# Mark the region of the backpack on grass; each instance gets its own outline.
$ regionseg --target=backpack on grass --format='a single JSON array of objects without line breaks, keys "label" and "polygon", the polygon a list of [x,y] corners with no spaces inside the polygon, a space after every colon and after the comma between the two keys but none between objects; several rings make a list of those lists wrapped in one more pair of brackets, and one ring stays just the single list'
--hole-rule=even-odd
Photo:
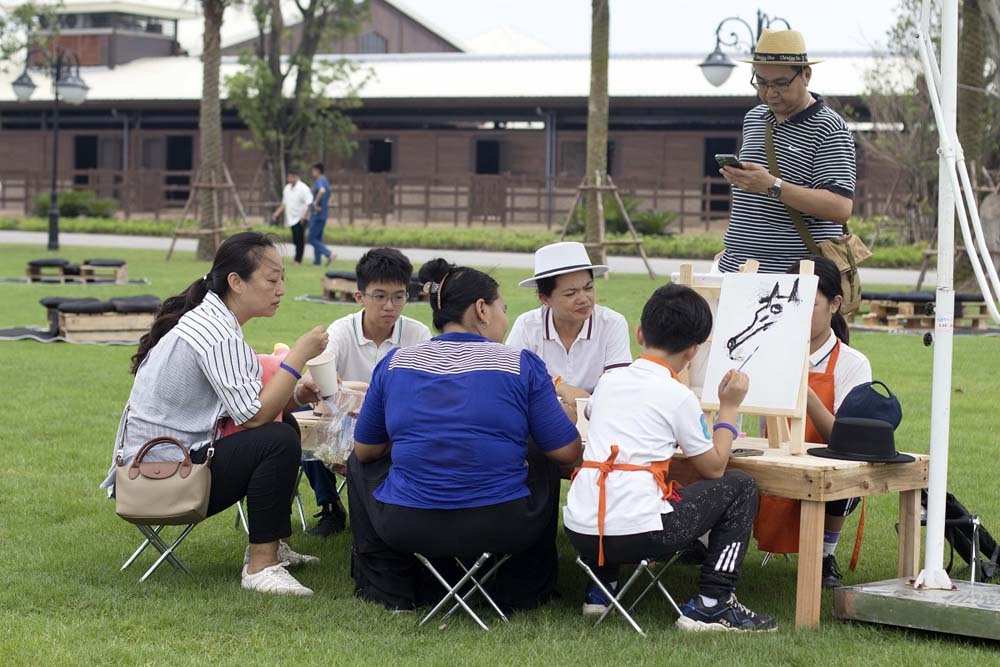
[{"label": "backpack on grass", "polygon": [[[978,516],[972,514],[951,493],[947,493],[945,507],[945,525],[944,536],[951,548],[949,560],[946,570],[950,575],[953,566],[955,553],[971,566],[973,562],[973,554],[974,540],[979,544],[975,549],[976,580],[980,582],[988,582],[1000,576],[1000,565],[997,560],[1000,556],[1000,547],[996,540],[984,526],[978,523]],[[927,506],[927,490],[921,490],[921,503],[925,513]]]}]

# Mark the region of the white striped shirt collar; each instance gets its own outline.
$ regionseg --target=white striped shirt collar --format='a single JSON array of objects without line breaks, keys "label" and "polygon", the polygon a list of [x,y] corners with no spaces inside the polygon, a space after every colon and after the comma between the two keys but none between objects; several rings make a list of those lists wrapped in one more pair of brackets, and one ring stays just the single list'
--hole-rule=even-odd
[{"label": "white striped shirt collar", "polygon": [[[363,319],[364,311],[362,310],[351,315],[352,321],[352,328],[358,347],[368,344],[374,344],[374,341],[366,337],[363,331]],[[404,324],[402,317],[399,317],[393,325],[393,329],[388,339],[394,346],[401,346],[402,331]]]}]

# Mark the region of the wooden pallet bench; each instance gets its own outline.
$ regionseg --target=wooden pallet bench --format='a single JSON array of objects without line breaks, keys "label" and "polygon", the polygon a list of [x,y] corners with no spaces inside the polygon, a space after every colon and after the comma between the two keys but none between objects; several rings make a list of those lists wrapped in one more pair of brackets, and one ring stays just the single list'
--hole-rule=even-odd
[{"label": "wooden pallet bench", "polygon": [[346,271],[327,271],[321,280],[321,288],[324,297],[332,300],[354,302],[354,295],[357,290],[357,279],[354,272]]},{"label": "wooden pallet bench", "polygon": [[148,332],[156,313],[127,313],[107,312],[105,313],[59,313],[58,324],[59,335],[69,341],[78,342],[123,342],[138,343],[140,337]]},{"label": "wooden pallet bench", "polygon": [[[862,301],[862,306],[868,305],[869,311],[862,316],[862,323],[866,326],[891,330],[930,330],[934,328],[935,318],[933,314],[928,314],[927,304],[934,301],[918,300],[911,301],[888,299],[866,299]],[[988,327],[991,319],[986,302],[960,299],[955,306],[954,322],[956,327],[981,330]]]}]

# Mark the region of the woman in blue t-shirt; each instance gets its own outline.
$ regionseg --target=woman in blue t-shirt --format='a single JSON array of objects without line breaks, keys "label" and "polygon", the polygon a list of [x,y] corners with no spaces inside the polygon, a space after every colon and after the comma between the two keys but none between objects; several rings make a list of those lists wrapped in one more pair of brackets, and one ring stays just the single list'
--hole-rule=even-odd
[{"label": "woman in blue t-shirt", "polygon": [[443,560],[452,556],[475,558],[485,551],[512,555],[491,582],[498,604],[509,609],[531,608],[549,599],[555,590],[557,509],[559,497],[558,464],[574,464],[581,454],[579,435],[558,400],[544,363],[532,352],[502,345],[509,319],[496,281],[482,272],[436,259],[421,267],[419,278],[429,293],[434,325],[443,334],[416,346],[391,350],[375,369],[355,431],[355,452],[348,461],[351,525],[354,541],[352,569],[358,596],[395,609],[411,609],[439,595],[440,585],[423,577],[413,553]]}]

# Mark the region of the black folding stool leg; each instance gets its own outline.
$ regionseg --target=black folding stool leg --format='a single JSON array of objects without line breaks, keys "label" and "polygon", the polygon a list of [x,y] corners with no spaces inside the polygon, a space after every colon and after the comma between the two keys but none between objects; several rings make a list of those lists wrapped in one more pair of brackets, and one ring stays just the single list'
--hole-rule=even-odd
[{"label": "black folding stool leg", "polygon": [[[476,591],[480,592],[498,615],[505,623],[509,620],[491,597],[486,592],[482,587],[494,576],[499,569],[512,555],[506,554],[499,558],[480,580],[471,579],[473,587],[461,598],[467,602]],[[442,617],[442,621],[446,620],[461,606],[457,603]],[[464,571],[468,572],[461,560],[456,558],[455,560]]]},{"label": "black folding stool leg", "polygon": [[611,603],[609,607],[594,624],[596,626],[606,617],[612,608],[617,609],[620,613],[639,635],[645,637],[646,633],[636,622],[628,612],[621,604],[619,598],[632,584],[640,573],[637,568],[623,587],[617,596],[607,589],[590,567],[589,567],[578,554],[576,561],[577,565],[581,567],[590,578],[599,588]]},{"label": "black folding stool leg", "polygon": [[[466,584],[475,580],[474,576],[492,555],[488,552],[484,552],[464,574],[453,587],[433,566],[428,559],[421,554],[415,553],[414,555],[442,585],[448,592],[420,622],[417,626],[422,626],[435,615],[453,598],[462,609],[483,629],[489,632],[489,628],[459,594]],[[480,592],[490,601],[494,609],[500,612],[492,599],[480,587]],[[506,622],[506,618],[501,612],[501,618]]]}]

